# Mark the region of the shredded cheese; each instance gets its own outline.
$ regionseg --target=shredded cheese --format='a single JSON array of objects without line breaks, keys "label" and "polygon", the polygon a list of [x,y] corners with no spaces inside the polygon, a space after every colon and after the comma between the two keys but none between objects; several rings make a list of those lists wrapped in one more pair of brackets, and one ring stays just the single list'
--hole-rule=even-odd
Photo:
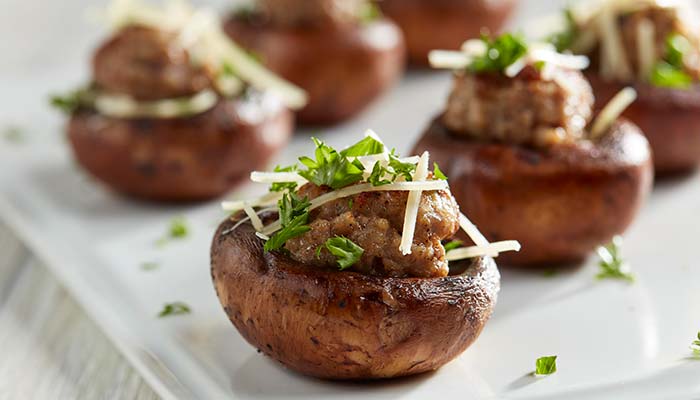
[{"label": "shredded cheese", "polygon": [[95,109],[101,114],[108,116],[119,118],[137,118],[141,117],[164,118],[172,118],[200,114],[214,107],[218,101],[218,95],[213,91],[208,89],[200,92],[191,97],[187,97],[144,102],[145,101],[138,101],[127,95],[98,93],[95,98]]},{"label": "shredded cheese", "polygon": [[608,5],[604,7],[598,20],[599,28],[602,35],[601,46],[601,74],[604,79],[613,79],[627,82],[631,80],[633,75],[623,43],[622,37],[617,22],[617,17],[613,5]]},{"label": "shredded cheese", "polygon": [[638,23],[637,38],[637,44],[639,64],[638,79],[641,81],[648,81],[650,78],[656,62],[655,41],[655,27],[652,21],[648,19],[643,19]]},{"label": "shredded cheese", "polygon": [[[398,182],[390,184],[378,186],[374,186],[369,183],[354,185],[330,192],[313,199],[311,202],[310,210],[313,210],[329,202],[339,199],[366,192],[389,191],[412,191],[417,190],[426,191],[443,190],[448,189],[447,181],[439,180],[434,181],[426,181]],[[279,220],[263,228],[263,233],[270,235],[281,228],[281,224]]]},{"label": "shredded cheese", "polygon": [[[402,237],[399,248],[403,255],[411,254],[411,248],[415,232],[415,228],[422,192],[420,189],[409,193],[404,217]],[[421,181],[427,178],[428,172],[429,154],[426,150],[421,156],[412,179],[415,181]]]},{"label": "shredded cheese", "polygon": [[434,68],[459,70],[463,69],[470,65],[473,59],[462,52],[443,50],[431,50],[428,56],[430,65]]},{"label": "shredded cheese", "polygon": [[519,251],[521,247],[518,241],[512,240],[506,241],[494,242],[487,245],[466,247],[452,250],[446,254],[446,259],[449,261],[453,261],[477,257],[498,255],[499,253],[509,251]]},{"label": "shredded cheese", "polygon": [[289,182],[304,183],[308,181],[296,172],[265,172],[255,171],[250,174],[251,181],[259,183]]},{"label": "shredded cheese", "polygon": [[251,223],[256,231],[259,232],[264,228],[264,225],[254,209],[248,204],[246,203],[244,206],[244,210],[251,222]]},{"label": "shredded cheese", "polygon": [[228,201],[222,202],[221,206],[224,211],[230,212],[234,212],[242,210],[247,203],[252,207],[263,206],[275,204],[283,197],[283,193],[277,192],[270,192],[256,199],[250,200]]},{"label": "shredded cheese", "polygon": [[637,98],[637,93],[632,87],[626,87],[616,94],[601,111],[592,125],[590,136],[591,139],[596,139],[609,130],[612,125],[618,118]]}]

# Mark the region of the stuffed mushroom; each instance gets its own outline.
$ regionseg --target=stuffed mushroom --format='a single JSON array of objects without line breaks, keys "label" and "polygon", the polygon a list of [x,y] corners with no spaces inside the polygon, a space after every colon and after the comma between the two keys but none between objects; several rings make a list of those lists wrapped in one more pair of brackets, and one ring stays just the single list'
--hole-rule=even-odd
[{"label": "stuffed mushroom", "polygon": [[566,12],[567,29],[550,37],[558,47],[589,56],[593,62],[586,73],[592,85],[600,106],[604,105],[621,88],[628,85],[634,87],[639,95],[639,99],[625,111],[624,115],[641,127],[650,142],[653,151],[655,168],[658,174],[685,172],[696,168],[700,162],[700,38],[697,21],[697,14],[690,8],[681,7],[681,2],[650,0],[627,1],[618,0],[592,5],[587,2]]},{"label": "stuffed mushroom", "polygon": [[307,91],[309,95],[309,103],[296,114],[300,123],[311,125],[323,125],[337,123],[356,115],[397,81],[403,71],[404,59],[404,43],[402,34],[395,24],[381,15],[370,0],[257,0],[252,8],[234,13],[225,23],[225,30],[232,38],[260,57],[267,67]]},{"label": "stuffed mushroom", "polygon": [[593,121],[594,96],[591,87],[580,70],[589,64],[585,57],[559,54],[548,44],[527,43],[518,36],[506,34],[496,38],[467,41],[460,52],[437,51],[430,54],[434,66],[455,69],[453,88],[444,111],[433,120],[414,148],[416,152],[429,151],[450,178],[452,190],[460,206],[489,239],[513,238],[523,243],[523,252],[504,254],[502,262],[515,265],[548,265],[578,262],[585,258],[589,252],[624,231],[632,221],[650,189],[652,178],[651,159],[647,141],[637,126],[616,116],[636,97],[633,89],[622,90]]},{"label": "stuffed mushroom", "polygon": [[397,22],[403,31],[406,39],[408,57],[411,63],[423,66],[428,66],[428,55],[431,50],[439,48],[452,49],[458,49],[464,38],[477,37],[485,30],[491,32],[498,32],[512,13],[517,0],[382,0],[377,2],[383,13]]},{"label": "stuffed mushroom", "polygon": [[[429,173],[429,156],[402,158],[388,152],[377,136],[373,134],[341,152],[316,139],[315,158],[300,157],[301,167],[276,168],[276,172],[251,174],[253,181],[273,183],[269,194],[257,199],[224,203],[225,210],[236,213],[221,224],[214,237],[211,252],[211,270],[214,286],[225,312],[243,337],[252,345],[289,368],[307,375],[332,379],[369,379],[399,377],[437,369],[464,351],[477,338],[494,307],[499,287],[499,274],[492,257],[503,251],[520,249],[517,241],[489,243],[460,211],[439,168]],[[461,226],[479,245],[459,248],[451,240]]]},{"label": "stuffed mushroom", "polygon": [[99,180],[119,192],[141,198],[160,201],[187,201],[204,200],[222,195],[247,177],[251,170],[265,166],[270,158],[286,144],[292,133],[293,116],[288,107],[301,107],[305,101],[304,92],[276,77],[252,60],[217,27],[217,18],[205,11],[191,9],[183,3],[172,3],[164,8],[156,8],[130,1],[117,1],[108,9],[113,33],[95,52],[92,65],[92,82],[84,88],[62,97],[55,97],[52,102],[69,114],[68,137],[78,163]]}]

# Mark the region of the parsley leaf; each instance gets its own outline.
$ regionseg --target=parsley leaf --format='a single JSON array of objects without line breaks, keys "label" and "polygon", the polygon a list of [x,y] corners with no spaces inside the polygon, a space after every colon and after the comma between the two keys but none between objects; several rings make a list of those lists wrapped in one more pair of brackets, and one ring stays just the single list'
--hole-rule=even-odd
[{"label": "parsley leaf", "polygon": [[2,135],[4,139],[8,142],[16,144],[20,143],[24,141],[26,137],[24,130],[16,126],[8,126],[2,129]]},{"label": "parsley leaf", "polygon": [[64,95],[50,95],[50,104],[54,107],[67,114],[72,114],[80,108],[82,107],[89,106],[94,102],[94,93],[88,89],[82,88],[70,92]]},{"label": "parsley leaf", "polygon": [[[273,182],[269,190],[271,192],[281,192],[286,190],[293,191],[297,188],[297,182]],[[274,168],[274,172],[293,172],[297,170],[297,166],[295,165],[290,166],[286,167],[280,167],[279,165]]]},{"label": "parsley leaf", "polygon": [[700,330],[697,335],[697,339],[699,340],[694,340],[691,345],[690,348],[693,352],[694,355],[700,357]]},{"label": "parsley leaf", "polygon": [[348,157],[366,156],[369,155],[379,154],[384,152],[384,144],[370,136],[365,137],[365,138],[340,152],[341,155]]},{"label": "parsley leaf", "polygon": [[392,183],[391,180],[383,179],[388,172],[387,169],[382,166],[381,162],[377,161],[374,165],[371,173],[368,178],[368,182],[375,186],[380,186]]},{"label": "parsley leaf", "polygon": [[169,241],[173,239],[182,239],[188,235],[188,227],[186,222],[183,217],[177,217],[172,219],[168,229],[167,234],[156,242],[157,245],[161,246],[165,244]]},{"label": "parsley leaf", "polygon": [[159,266],[158,263],[154,262],[143,262],[141,265],[141,269],[145,271],[152,271],[158,269]]},{"label": "parsley leaf", "polygon": [[392,168],[393,172],[393,180],[395,181],[398,176],[403,176],[406,181],[412,181],[412,175],[416,168],[416,164],[408,162],[401,162],[395,152],[394,148],[389,155],[389,160],[388,165]]},{"label": "parsley leaf", "polygon": [[159,319],[160,318],[171,316],[187,314],[191,313],[190,307],[186,304],[182,302],[174,302],[165,304],[163,309],[158,315]]},{"label": "parsley leaf", "polygon": [[556,362],[557,356],[545,356],[537,359],[536,364],[535,375],[551,375],[557,371]]},{"label": "parsley leaf", "polygon": [[475,58],[469,67],[471,71],[476,73],[485,72],[499,72],[503,71],[527,53],[528,48],[523,36],[506,33],[492,40],[489,36],[483,35],[481,39],[486,45],[487,49],[484,55]]},{"label": "parsley leaf", "polygon": [[292,238],[302,235],[310,230],[308,223],[310,203],[307,197],[301,199],[294,193],[285,193],[279,203],[279,215],[282,228],[278,231],[265,243],[264,248],[266,252],[282,248],[286,241]]},{"label": "parsley leaf", "polygon": [[684,59],[685,55],[692,50],[692,46],[688,40],[683,36],[678,34],[671,34],[666,40],[666,51],[665,60],[660,61],[655,65],[650,78],[650,81],[654,86],[682,89],[687,89],[693,84],[693,78],[685,72],[685,66]]},{"label": "parsley leaf", "polygon": [[439,180],[448,180],[447,176],[441,171],[437,163],[435,161],[433,164],[433,176]]},{"label": "parsley leaf", "polygon": [[551,35],[545,40],[555,46],[556,50],[560,52],[570,49],[578,33],[578,28],[572,11],[569,7],[564,10],[564,16],[566,24],[565,28],[560,32]]},{"label": "parsley leaf", "polygon": [[359,261],[364,251],[364,249],[353,242],[351,240],[341,236],[335,236],[337,237],[330,238],[325,242],[325,246],[331,254],[335,256],[340,270],[343,270],[353,266]]},{"label": "parsley leaf", "polygon": [[655,65],[650,79],[652,84],[659,87],[664,87],[680,89],[688,89],[692,84],[692,77],[679,68],[672,65],[664,61],[660,61]]},{"label": "parsley leaf", "polygon": [[462,246],[463,244],[464,243],[460,240],[453,240],[443,245],[446,253],[450,251],[458,248]]},{"label": "parsley leaf", "polygon": [[678,68],[684,68],[684,58],[686,54],[692,51],[692,44],[683,36],[679,34],[671,34],[666,40],[666,59],[669,64]]},{"label": "parsley leaf", "polygon": [[352,184],[362,180],[364,168],[360,162],[356,160],[350,162],[347,157],[339,153],[334,149],[316,138],[311,138],[316,145],[315,156],[315,160],[308,157],[303,157],[299,158],[300,162],[307,167],[307,170],[299,171],[300,175],[309,181],[319,186],[328,186],[335,190]]},{"label": "parsley leaf", "polygon": [[596,250],[600,258],[599,264],[600,272],[596,275],[596,279],[619,279],[627,281],[631,283],[634,282],[634,277],[629,271],[628,265],[624,261],[621,256],[621,252],[622,238],[619,236],[614,237],[612,242],[605,246],[601,246]]}]

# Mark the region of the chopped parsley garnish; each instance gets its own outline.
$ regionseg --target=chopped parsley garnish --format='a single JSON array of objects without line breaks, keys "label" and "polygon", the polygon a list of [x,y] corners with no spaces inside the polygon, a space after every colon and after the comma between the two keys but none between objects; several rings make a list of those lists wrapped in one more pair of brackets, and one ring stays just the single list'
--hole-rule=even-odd
[{"label": "chopped parsley garnish", "polygon": [[690,87],[693,81],[692,77],[681,69],[670,64],[664,61],[659,61],[654,67],[651,77],[651,82],[654,86],[681,89],[686,89]]},{"label": "chopped parsley garnish", "polygon": [[629,272],[629,268],[625,261],[622,258],[621,254],[622,238],[617,235],[608,245],[602,246],[597,249],[597,252],[600,258],[599,264],[600,270],[595,279],[617,279],[624,280],[631,283],[634,282],[634,276]]},{"label": "chopped parsley garnish", "polygon": [[386,174],[389,172],[387,170],[379,161],[374,164],[371,174],[368,178],[368,182],[375,186],[380,186],[392,183],[392,180],[384,179]]},{"label": "chopped parsley garnish", "polygon": [[446,253],[453,250],[458,248],[462,246],[463,244],[464,243],[460,240],[453,240],[443,245]]},{"label": "chopped parsley garnish", "polygon": [[16,126],[8,126],[2,129],[2,136],[7,142],[14,143],[20,143],[24,141],[25,137],[25,131],[20,128]]},{"label": "chopped parsley garnish", "polygon": [[183,217],[177,217],[171,220],[171,221],[166,235],[157,241],[157,245],[161,246],[174,239],[181,239],[187,236],[189,230],[186,222]]},{"label": "chopped parsley garnish", "polygon": [[693,353],[696,357],[700,357],[700,330],[697,335],[697,340],[694,340],[691,345],[690,348],[693,352]]},{"label": "chopped parsley garnish", "polygon": [[650,78],[651,83],[656,86],[680,89],[687,89],[692,85],[693,79],[685,70],[684,56],[692,50],[692,45],[686,38],[678,34],[671,34],[666,41],[666,52],[665,59],[660,61],[655,65]]},{"label": "chopped parsley garnish", "polygon": [[54,107],[67,114],[72,114],[81,107],[91,105],[94,99],[94,93],[88,89],[81,88],[70,92],[65,95],[50,95],[50,104]]},{"label": "chopped parsley garnish", "polygon": [[551,375],[557,371],[556,362],[557,356],[545,356],[537,359],[536,364],[535,375],[543,376],[544,375]]},{"label": "chopped parsley garnish", "polygon": [[437,163],[435,161],[433,164],[433,174],[436,179],[441,180],[448,180],[447,176],[441,171]]},{"label": "chopped parsley garnish", "polygon": [[344,155],[339,153],[334,149],[316,138],[312,139],[316,145],[315,156],[315,160],[308,157],[300,157],[299,160],[308,170],[299,171],[300,175],[318,186],[328,186],[335,190],[363,180],[363,165],[357,160],[351,161]]},{"label": "chopped parsley garnish", "polygon": [[371,155],[380,154],[384,152],[384,144],[370,136],[366,136],[365,138],[353,145],[347,148],[340,152],[340,154],[347,157],[351,157],[366,156]]},{"label": "chopped parsley garnish", "polygon": [[[273,182],[269,190],[272,192],[281,192],[286,190],[290,191],[294,191],[297,186],[297,182]],[[274,172],[294,172],[298,169],[296,165],[285,167],[280,167],[279,165],[274,168]]]},{"label": "chopped parsley garnish", "polygon": [[562,31],[551,35],[547,38],[547,42],[548,42],[555,46],[556,50],[560,52],[570,49],[578,33],[578,28],[571,8],[564,9],[564,15],[566,26]]},{"label": "chopped parsley garnish", "polygon": [[171,316],[188,314],[191,313],[190,307],[186,304],[182,302],[174,302],[165,304],[163,309],[158,315],[159,318],[167,317]]},{"label": "chopped parsley garnish", "polygon": [[389,160],[388,165],[392,168],[393,172],[393,180],[395,181],[399,176],[403,176],[406,181],[412,181],[412,175],[416,168],[416,164],[408,162],[401,162],[396,153],[395,149],[393,149],[389,155]]},{"label": "chopped parsley garnish", "polygon": [[155,270],[159,268],[159,264],[155,262],[143,262],[141,265],[141,269],[145,271],[151,271]]},{"label": "chopped parsley garnish", "polygon": [[487,49],[484,55],[475,58],[469,67],[470,71],[478,73],[483,72],[502,72],[511,65],[526,54],[528,50],[525,40],[522,36],[506,33],[492,40],[488,35],[482,35],[481,39],[486,45]]},{"label": "chopped parsley garnish", "polygon": [[280,220],[282,228],[269,238],[264,247],[265,252],[279,249],[283,247],[287,240],[302,235],[310,230],[308,223],[310,203],[308,198],[301,199],[294,193],[285,193],[282,198],[278,203]]},{"label": "chopped parsley garnish", "polygon": [[[327,240],[324,245],[327,250],[334,256],[335,256],[340,270],[343,270],[351,267],[359,261],[364,251],[364,249],[353,242],[351,240],[341,236],[336,236]],[[320,250],[317,250],[317,255],[320,255]]]}]

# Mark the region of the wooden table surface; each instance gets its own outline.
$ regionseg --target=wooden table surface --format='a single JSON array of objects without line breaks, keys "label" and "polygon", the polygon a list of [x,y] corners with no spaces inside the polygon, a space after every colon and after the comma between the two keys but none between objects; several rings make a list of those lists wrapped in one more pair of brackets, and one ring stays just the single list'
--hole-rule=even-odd
[{"label": "wooden table surface", "polygon": [[119,353],[100,330],[49,272],[15,237],[5,226],[0,223],[0,323],[0,399],[158,399],[157,395]]}]

